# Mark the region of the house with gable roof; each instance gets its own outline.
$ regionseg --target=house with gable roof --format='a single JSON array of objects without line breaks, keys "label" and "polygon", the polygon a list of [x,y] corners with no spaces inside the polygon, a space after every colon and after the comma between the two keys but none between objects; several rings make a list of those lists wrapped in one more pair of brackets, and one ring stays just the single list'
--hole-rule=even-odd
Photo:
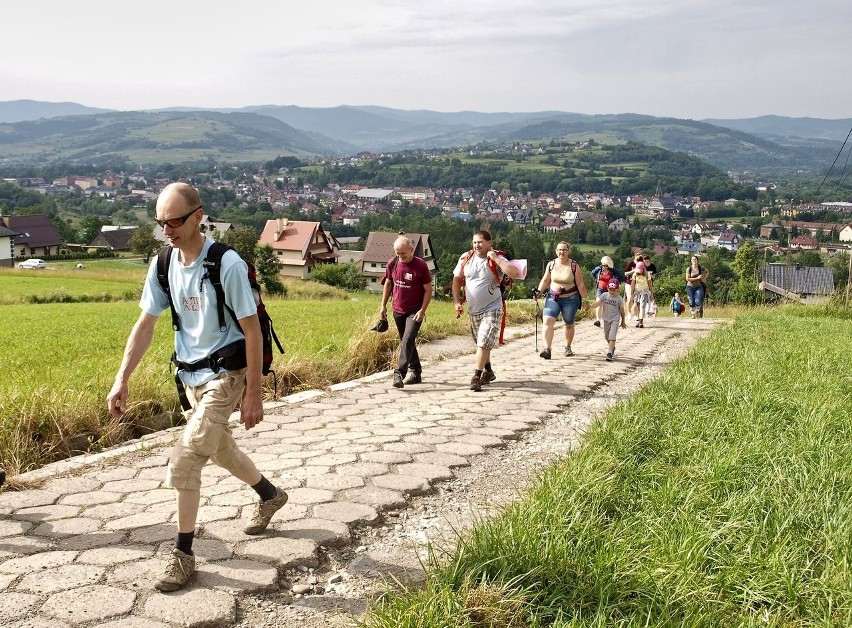
[{"label": "house with gable roof", "polygon": [[739,249],[740,241],[739,235],[735,232],[731,231],[723,231],[717,236],[716,240],[717,246],[734,252]]},{"label": "house with gable roof", "polygon": [[61,241],[61,236],[56,228],[46,215],[25,215],[23,216],[2,216],[2,222],[6,228],[17,233],[13,242],[13,257],[48,257],[58,254]]},{"label": "house with gable roof", "polygon": [[542,220],[539,225],[540,229],[546,233],[554,233],[566,230],[570,227],[561,216],[552,214],[550,214]]},{"label": "house with gable roof", "polygon": [[138,227],[134,226],[117,226],[103,225],[101,229],[85,247],[89,249],[102,249],[112,251],[131,251],[130,241],[133,233]]},{"label": "house with gable roof", "polygon": [[815,250],[819,248],[819,242],[811,235],[807,234],[803,234],[790,239],[789,244],[791,248],[796,248],[802,250]]},{"label": "house with gable roof", "polygon": [[[367,278],[367,289],[378,292],[382,291],[381,278],[384,276],[388,261],[395,256],[393,244],[400,234],[389,232],[370,232],[368,235],[360,268],[360,273]],[[433,291],[437,283],[436,275],[438,271],[437,262],[429,234],[419,233],[405,233],[404,235],[410,239],[414,245],[414,255],[423,259],[426,263],[433,277]]]},{"label": "house with gable roof", "polygon": [[339,254],[339,245],[332,235],[323,229],[320,222],[306,221],[294,221],[283,217],[267,221],[258,241],[259,246],[267,245],[272,248],[279,266],[279,274],[285,277],[305,279],[309,279],[314,268],[319,265],[329,263],[336,263]]}]

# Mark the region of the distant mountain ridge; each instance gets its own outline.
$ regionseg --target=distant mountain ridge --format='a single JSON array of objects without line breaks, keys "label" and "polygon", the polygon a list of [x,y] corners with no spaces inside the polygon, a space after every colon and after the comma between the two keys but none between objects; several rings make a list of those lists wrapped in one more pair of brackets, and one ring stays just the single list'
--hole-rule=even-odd
[{"label": "distant mountain ridge", "polygon": [[109,112],[114,110],[90,107],[71,102],[50,102],[30,100],[15,100],[11,101],[0,102],[0,123],[12,123],[35,120],[42,118],[51,118],[63,116],[96,114]]},{"label": "distant mountain ridge", "polygon": [[259,160],[287,154],[304,155],[350,154],[408,149],[450,148],[485,143],[593,138],[605,142],[632,141],[695,155],[725,170],[751,171],[782,170],[818,170],[830,164],[852,124],[852,119],[836,120],[767,116],[745,119],[712,119],[697,121],[628,113],[592,115],[558,111],[501,112],[402,110],[378,106],[301,107],[293,105],[264,105],[227,109],[182,107],[144,111],[112,111],[75,104],[19,100],[0,103],[0,159],[34,161],[45,159],[94,159],[120,155],[135,162],[208,159]]}]

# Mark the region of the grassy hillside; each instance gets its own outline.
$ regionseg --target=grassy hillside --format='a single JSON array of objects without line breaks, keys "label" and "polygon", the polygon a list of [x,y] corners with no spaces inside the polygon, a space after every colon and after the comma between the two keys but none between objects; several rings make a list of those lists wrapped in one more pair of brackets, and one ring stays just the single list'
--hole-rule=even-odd
[{"label": "grassy hillside", "polygon": [[616,406],[592,427],[579,450],[545,470],[530,491],[496,518],[478,523],[450,556],[434,556],[425,586],[381,598],[363,623],[370,628],[405,628],[509,626],[599,627],[604,626],[852,626],[852,466],[852,443],[847,405],[852,389],[845,348],[835,341],[852,333],[849,311],[802,307],[744,314],[732,326],[721,329],[639,393]]},{"label": "grassy hillside", "polygon": [[40,164],[62,161],[80,161],[93,162],[124,158],[138,164],[215,159],[227,161],[263,161],[282,155],[301,155],[333,152],[342,147],[339,143],[297,130],[276,119],[250,113],[190,112],[120,112],[106,114],[62,117],[0,125],[0,159]]}]

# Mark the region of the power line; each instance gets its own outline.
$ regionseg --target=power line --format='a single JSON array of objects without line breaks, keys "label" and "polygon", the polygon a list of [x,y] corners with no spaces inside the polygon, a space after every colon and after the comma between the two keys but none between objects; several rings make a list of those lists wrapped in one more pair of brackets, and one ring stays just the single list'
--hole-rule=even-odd
[{"label": "power line", "polygon": [[827,173],[814,194],[818,194],[821,188],[825,181],[831,173],[838,159],[842,153],[850,136],[852,136],[852,127],[850,130],[840,149]]}]

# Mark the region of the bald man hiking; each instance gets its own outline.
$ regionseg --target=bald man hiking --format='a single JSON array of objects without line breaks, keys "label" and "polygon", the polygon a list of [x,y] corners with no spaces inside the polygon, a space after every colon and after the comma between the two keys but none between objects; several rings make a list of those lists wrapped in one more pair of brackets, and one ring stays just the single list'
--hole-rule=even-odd
[{"label": "bald man hiking", "polygon": [[[164,484],[176,490],[178,531],[175,543],[164,572],[154,586],[160,591],[175,591],[187,584],[197,568],[192,548],[200,500],[202,467],[210,460],[253,488],[259,497],[252,520],[243,532],[253,536],[265,530],[275,512],[287,503],[287,494],[270,483],[236,444],[229,425],[229,417],[239,404],[240,422],[249,430],[264,418],[261,391],[262,341],[256,303],[248,279],[246,264],[235,251],[228,249],[221,258],[220,278],[230,316],[224,328],[220,327],[217,306],[217,292],[211,284],[205,263],[213,241],[199,231],[203,210],[198,191],[187,183],[171,183],[163,189],[156,203],[156,222],[161,226],[170,246],[171,262],[168,267],[168,286],[179,318],[173,361],[177,367],[178,385],[188,400],[185,429],[171,452]],[[127,410],[130,377],[151,344],[158,316],[170,308],[170,300],[158,278],[158,261],[155,257],[149,268],[140,302],[141,313],[129,336],[122,361],[107,399],[110,414],[120,418]]]},{"label": "bald man hiking", "polygon": [[388,261],[382,281],[383,289],[380,311],[381,319],[387,319],[387,301],[392,298],[394,319],[401,342],[399,361],[394,373],[392,385],[396,388],[402,388],[406,385],[419,384],[422,380],[422,367],[416,345],[416,338],[432,298],[432,277],[428,266],[424,260],[414,255],[415,248],[411,240],[402,234],[393,242],[395,256]]}]

